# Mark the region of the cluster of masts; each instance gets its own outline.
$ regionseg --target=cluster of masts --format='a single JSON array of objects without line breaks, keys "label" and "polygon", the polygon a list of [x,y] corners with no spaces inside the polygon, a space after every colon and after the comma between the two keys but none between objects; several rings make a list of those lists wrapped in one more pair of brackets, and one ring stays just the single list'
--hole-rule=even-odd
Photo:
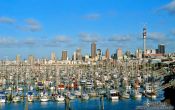
[{"label": "cluster of masts", "polygon": [[139,62],[118,62],[116,66],[90,65],[81,65],[71,66],[61,65],[63,66],[57,65],[0,65],[0,102],[20,102],[26,100],[31,102],[38,100],[42,102],[46,102],[51,100],[54,101],[65,102],[66,99],[70,100],[74,100],[76,98],[80,98],[83,100],[87,100],[93,97],[99,97],[103,96],[110,100],[119,100],[122,98],[127,98],[125,99],[131,98],[140,99],[144,96],[150,98],[156,98],[158,94],[157,91],[161,84],[161,79],[163,75],[159,73],[165,73],[165,69],[155,67],[155,65],[140,64]]}]

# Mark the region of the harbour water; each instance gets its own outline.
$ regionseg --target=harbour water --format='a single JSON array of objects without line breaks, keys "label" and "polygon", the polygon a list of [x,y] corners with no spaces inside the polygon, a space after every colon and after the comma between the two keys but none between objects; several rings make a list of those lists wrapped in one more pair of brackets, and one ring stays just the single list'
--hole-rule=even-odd
[{"label": "harbour water", "polygon": [[[133,98],[127,99],[121,99],[117,101],[112,101],[105,98],[104,99],[103,103],[104,105],[104,110],[135,110],[137,106],[142,105],[145,103],[150,102],[159,102],[164,98],[163,96],[163,92],[159,92],[159,93],[156,99],[151,99],[144,97],[143,97],[139,100],[131,99]],[[89,100],[83,101],[81,99],[77,99],[73,100],[70,102],[70,106],[71,110],[102,110],[102,105],[99,97],[95,97],[97,98],[90,98]],[[31,103],[28,102],[28,110],[66,110],[66,108],[65,103],[61,103],[53,101],[44,102],[36,101]],[[0,108],[2,110],[24,110],[26,105],[26,103],[25,102],[22,102],[18,103],[1,103]]]}]

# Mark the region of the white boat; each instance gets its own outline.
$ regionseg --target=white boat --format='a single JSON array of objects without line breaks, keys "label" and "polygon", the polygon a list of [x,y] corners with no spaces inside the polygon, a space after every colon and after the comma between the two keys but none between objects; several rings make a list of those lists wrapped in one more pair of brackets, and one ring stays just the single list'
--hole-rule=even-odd
[{"label": "white boat", "polygon": [[134,98],[139,99],[143,98],[142,97],[142,94],[137,90],[135,90],[134,94]]},{"label": "white boat", "polygon": [[9,87],[5,90],[8,91],[12,91],[12,89],[13,88]]},{"label": "white boat", "polygon": [[4,93],[5,92],[0,92],[0,103],[5,103],[6,101],[6,97]]},{"label": "white boat", "polygon": [[80,91],[76,91],[74,92],[75,96],[80,97],[81,96],[81,92]]},{"label": "white boat", "polygon": [[130,94],[126,92],[123,92],[122,94],[122,98],[130,99],[128,98],[130,98]]},{"label": "white boat", "polygon": [[57,95],[55,98],[56,101],[60,102],[64,102],[65,99],[64,96],[60,95]]},{"label": "white boat", "polygon": [[109,90],[107,95],[108,99],[114,100],[118,100],[119,98],[119,92],[113,89],[111,90]]},{"label": "white boat", "polygon": [[44,95],[40,97],[40,101],[42,102],[46,102],[50,100],[49,99],[47,95]]},{"label": "white boat", "polygon": [[82,99],[84,100],[88,100],[89,99],[89,95],[87,94],[82,94]]},{"label": "white boat", "polygon": [[49,101],[49,98],[47,93],[45,93],[41,92],[40,95],[40,100],[41,102],[45,102]]},{"label": "white boat", "polygon": [[29,102],[33,102],[34,101],[34,97],[33,92],[29,91],[27,94],[27,99]]},{"label": "white boat", "polygon": [[19,95],[15,95],[17,96],[14,96],[12,100],[14,103],[22,101],[21,100]]},{"label": "white boat", "polygon": [[146,83],[145,88],[145,89],[144,93],[146,97],[154,99],[156,98],[156,93],[153,86],[152,87],[151,83]]},{"label": "white boat", "polygon": [[111,90],[109,90],[107,94],[108,99],[113,100],[119,100],[119,92],[113,89]]}]

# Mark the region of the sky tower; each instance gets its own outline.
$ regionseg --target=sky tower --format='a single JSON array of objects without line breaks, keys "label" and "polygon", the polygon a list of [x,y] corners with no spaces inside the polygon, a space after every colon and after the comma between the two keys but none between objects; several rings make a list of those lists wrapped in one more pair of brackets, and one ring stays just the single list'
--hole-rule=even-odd
[{"label": "sky tower", "polygon": [[144,26],[143,31],[143,56],[145,56],[146,52],[146,37],[147,33],[146,30],[146,26]]}]

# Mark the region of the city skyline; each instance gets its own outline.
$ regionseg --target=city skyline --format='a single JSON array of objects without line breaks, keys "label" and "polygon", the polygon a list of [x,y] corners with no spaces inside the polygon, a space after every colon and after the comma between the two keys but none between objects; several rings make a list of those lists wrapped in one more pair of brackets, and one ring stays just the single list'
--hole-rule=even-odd
[{"label": "city skyline", "polygon": [[51,52],[56,52],[57,57],[61,58],[61,52],[67,49],[69,58],[73,55],[77,48],[81,48],[82,52],[82,55],[89,54],[90,56],[91,50],[90,44],[93,42],[96,42],[97,48],[101,49],[104,54],[107,47],[110,51],[110,53],[115,53],[117,48],[122,48],[123,53],[129,49],[133,53],[139,48],[143,50],[142,31],[145,24],[147,28],[147,49],[156,49],[158,44],[165,44],[167,52],[174,52],[175,42],[175,21],[174,23],[175,15],[175,0],[159,1],[161,0],[154,1],[142,0],[144,1],[135,0],[134,5],[130,5],[132,1],[127,0],[121,1],[112,0],[110,1],[93,0],[89,0],[85,2],[80,0],[72,1],[67,0],[63,1],[54,1],[50,2],[47,0],[41,2],[40,0],[38,1],[33,0],[27,1],[13,1],[9,2],[5,0],[2,0],[0,3],[1,8],[0,13],[0,59],[3,59],[7,57],[10,59],[14,59],[19,54],[23,58],[27,58],[30,54],[40,58],[45,57],[50,59]]}]

